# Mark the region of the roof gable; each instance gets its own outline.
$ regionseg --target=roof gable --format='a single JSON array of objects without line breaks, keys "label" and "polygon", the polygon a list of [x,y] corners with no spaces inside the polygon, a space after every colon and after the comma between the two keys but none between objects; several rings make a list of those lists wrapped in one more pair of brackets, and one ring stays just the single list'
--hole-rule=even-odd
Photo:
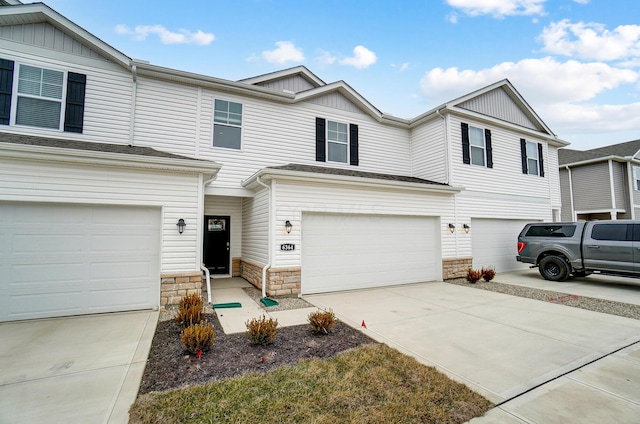
[{"label": "roof gable", "polygon": [[249,78],[243,79],[238,81],[246,84],[255,85],[271,88],[283,91],[288,91],[296,93],[302,91],[326,85],[326,83],[319,78],[304,66],[299,66]]},{"label": "roof gable", "polygon": [[569,149],[558,149],[559,165],[565,165],[588,161],[596,161],[600,159],[615,157],[630,159],[638,159],[640,156],[640,140],[636,140],[632,141],[626,142],[603,147],[582,151]]},{"label": "roof gable", "polygon": [[31,33],[38,36],[39,40],[32,40],[28,43],[38,46],[85,56],[98,57],[110,60],[128,69],[131,59],[41,2],[31,4],[20,4],[0,7],[0,27],[3,33],[0,37],[8,40],[19,41],[21,36],[14,29],[26,29]]}]

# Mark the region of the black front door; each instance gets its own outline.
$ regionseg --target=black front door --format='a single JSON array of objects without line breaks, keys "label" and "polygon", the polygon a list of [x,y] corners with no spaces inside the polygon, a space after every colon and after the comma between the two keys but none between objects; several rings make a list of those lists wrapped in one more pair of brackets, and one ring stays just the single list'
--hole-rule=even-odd
[{"label": "black front door", "polygon": [[212,274],[229,274],[230,256],[230,216],[205,216],[203,251],[205,266],[209,269]]}]

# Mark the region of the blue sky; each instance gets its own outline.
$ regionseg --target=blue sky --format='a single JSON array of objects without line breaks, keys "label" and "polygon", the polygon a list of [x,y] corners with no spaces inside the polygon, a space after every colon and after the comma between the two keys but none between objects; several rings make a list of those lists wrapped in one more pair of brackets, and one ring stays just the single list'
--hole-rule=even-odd
[{"label": "blue sky", "polygon": [[159,0],[44,0],[49,6],[130,57],[147,60],[154,64],[232,80],[236,80],[303,64],[326,82],[344,80],[381,111],[405,118],[414,117],[436,106],[507,77],[550,128],[562,139],[572,143],[571,148],[586,149],[640,138],[640,0],[404,0],[400,1],[320,0],[201,0],[180,2]]}]

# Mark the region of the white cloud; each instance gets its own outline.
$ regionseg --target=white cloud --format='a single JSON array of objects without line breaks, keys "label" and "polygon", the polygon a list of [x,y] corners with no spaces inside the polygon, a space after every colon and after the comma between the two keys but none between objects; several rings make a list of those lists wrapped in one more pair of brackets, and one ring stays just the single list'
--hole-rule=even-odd
[{"label": "white cloud", "polygon": [[589,0],[573,0],[575,3],[582,4],[584,5],[589,3],[591,1]]},{"label": "white cloud", "polygon": [[543,51],[554,54],[605,61],[617,60],[640,57],[640,25],[622,25],[609,32],[604,25],[597,23],[572,23],[567,19],[558,22],[554,22],[545,28],[539,38],[544,44]]},{"label": "white cloud", "polygon": [[583,131],[608,129],[614,131],[640,127],[640,103],[624,105],[599,105],[591,103],[596,96],[618,88],[625,84],[634,84],[640,80],[640,74],[632,70],[612,67],[604,63],[582,63],[572,60],[560,63],[551,57],[539,59],[525,59],[518,62],[505,62],[480,71],[436,68],[426,73],[420,82],[421,89],[428,102],[434,106],[453,99],[505,78],[508,78],[539,115],[559,134],[573,130],[578,127]]},{"label": "white cloud", "polygon": [[320,54],[317,56],[316,61],[320,63],[322,65],[330,65],[336,62],[337,58],[337,57],[334,56],[329,52],[322,50],[320,50]]},{"label": "white cloud", "polygon": [[363,69],[368,67],[374,64],[377,60],[376,54],[372,51],[363,46],[359,45],[353,49],[354,55],[353,57],[344,58],[338,62],[344,65],[352,66],[358,69]]},{"label": "white cloud", "polygon": [[407,62],[403,63],[400,67],[399,72],[403,72],[407,69],[408,69],[410,64]]},{"label": "white cloud", "polygon": [[273,50],[262,51],[262,58],[271,63],[284,64],[288,62],[303,62],[305,59],[302,49],[297,48],[291,41],[279,41],[275,43],[277,47]]},{"label": "white cloud", "polygon": [[206,33],[200,30],[193,32],[181,28],[178,32],[172,32],[161,25],[139,25],[132,29],[125,25],[120,24],[115,26],[115,32],[120,35],[134,35],[134,39],[141,41],[146,39],[149,34],[157,34],[163,44],[185,44],[208,45],[216,39],[213,33]]},{"label": "white cloud", "polygon": [[[544,5],[547,0],[446,0],[447,5],[460,10],[464,13],[470,16],[491,15],[497,18],[502,18],[506,16],[517,15],[544,15]],[[457,17],[450,15],[449,20],[455,23]]]}]

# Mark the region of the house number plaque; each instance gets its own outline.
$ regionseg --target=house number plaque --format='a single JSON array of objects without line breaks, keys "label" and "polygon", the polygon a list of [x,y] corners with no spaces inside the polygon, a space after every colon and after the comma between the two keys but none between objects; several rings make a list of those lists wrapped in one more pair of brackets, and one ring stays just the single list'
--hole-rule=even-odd
[{"label": "house number plaque", "polygon": [[295,249],[295,244],[281,244],[280,246],[280,250],[283,251],[294,251]]}]

